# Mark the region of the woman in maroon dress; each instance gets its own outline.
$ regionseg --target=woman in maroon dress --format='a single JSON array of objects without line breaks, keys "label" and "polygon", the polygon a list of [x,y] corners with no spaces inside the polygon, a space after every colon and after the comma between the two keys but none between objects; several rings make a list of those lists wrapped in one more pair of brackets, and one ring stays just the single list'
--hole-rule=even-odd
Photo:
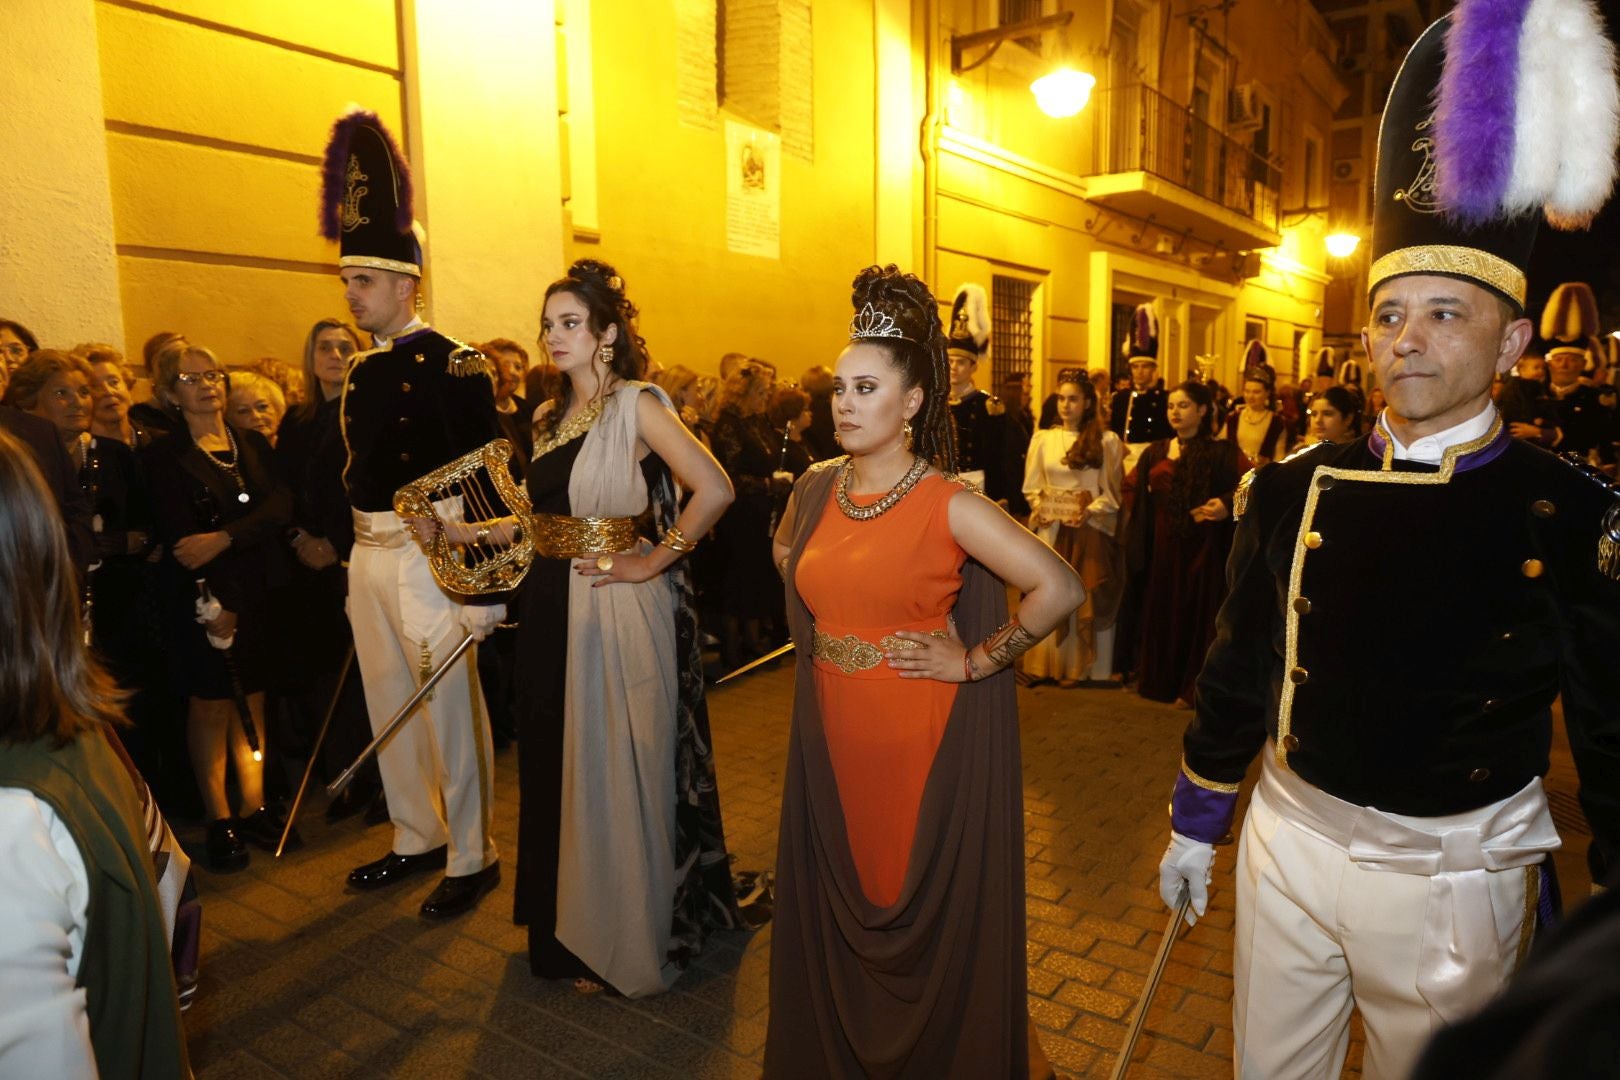
[{"label": "woman in maroon dress", "polygon": [[1213,439],[1215,407],[1212,392],[1202,383],[1184,382],[1169,394],[1167,415],[1176,437],[1155,442],[1146,449],[1125,483],[1125,500],[1132,513],[1127,541],[1134,564],[1147,567],[1137,671],[1139,692],[1144,698],[1191,707],[1195,680],[1213,637],[1216,614],[1225,595],[1225,565],[1233,537],[1232,500],[1236,485],[1249,464],[1233,441]]}]

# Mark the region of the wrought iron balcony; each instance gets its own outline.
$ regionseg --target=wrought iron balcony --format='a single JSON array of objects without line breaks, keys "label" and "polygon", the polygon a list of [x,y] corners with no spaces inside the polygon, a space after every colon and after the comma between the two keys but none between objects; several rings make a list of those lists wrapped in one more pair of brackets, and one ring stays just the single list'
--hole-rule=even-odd
[{"label": "wrought iron balcony", "polygon": [[[1095,94],[1089,109],[1090,135],[1082,137],[1082,169],[1090,196],[1173,227],[1188,228],[1237,248],[1269,246],[1278,242],[1280,170],[1251,149],[1145,84],[1111,89]],[[1180,192],[1170,192],[1147,178],[1166,181]],[[1205,202],[1203,206],[1178,194],[1188,193]]]}]

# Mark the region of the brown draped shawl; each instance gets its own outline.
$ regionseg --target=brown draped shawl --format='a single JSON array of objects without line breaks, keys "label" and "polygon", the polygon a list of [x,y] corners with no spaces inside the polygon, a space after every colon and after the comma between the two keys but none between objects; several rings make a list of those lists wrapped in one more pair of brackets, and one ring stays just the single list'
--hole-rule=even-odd
[{"label": "brown draped shawl", "polygon": [[[857,876],[821,721],[809,648],[813,618],[792,582],[800,557],[822,513],[839,470],[819,467],[800,480],[787,577],[787,612],[797,658],[795,702],[782,804],[770,980],[771,1002],[764,1074],[772,1080],[839,1077],[1024,1078],[1028,1073],[1024,874],[1020,761],[1014,679],[1010,669],[960,688],[925,786],[905,883],[894,906],[880,909],[867,900]],[[1001,582],[971,558],[965,565],[954,617],[963,641],[979,641],[1006,620],[1006,594]]]}]

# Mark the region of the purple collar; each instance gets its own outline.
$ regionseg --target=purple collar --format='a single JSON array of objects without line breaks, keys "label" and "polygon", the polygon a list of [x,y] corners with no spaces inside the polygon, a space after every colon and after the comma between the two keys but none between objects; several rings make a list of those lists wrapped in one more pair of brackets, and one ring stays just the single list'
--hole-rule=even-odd
[{"label": "purple collar", "polygon": [[[1512,440],[1499,414],[1484,436],[1446,449],[1438,469],[1446,476],[1479,468],[1497,459],[1506,451]],[[1380,460],[1384,471],[1394,469],[1394,443],[1385,426],[1385,418],[1381,413],[1367,442],[1369,451]]]}]

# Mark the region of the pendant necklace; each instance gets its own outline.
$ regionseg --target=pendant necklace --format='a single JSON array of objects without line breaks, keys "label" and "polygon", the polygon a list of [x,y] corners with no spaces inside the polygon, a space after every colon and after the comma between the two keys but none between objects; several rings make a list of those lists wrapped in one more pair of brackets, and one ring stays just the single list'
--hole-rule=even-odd
[{"label": "pendant necklace", "polygon": [[238,491],[236,498],[239,503],[247,504],[250,500],[240,466],[240,458],[238,446],[230,426],[226,423],[225,431],[230,447],[230,461],[223,460],[213,452],[203,449],[194,436],[194,442],[203,453],[205,458],[233,481]]},{"label": "pendant necklace", "polygon": [[865,521],[877,518],[895,506],[920,480],[928,468],[928,461],[920,455],[914,457],[913,464],[903,477],[886,493],[874,503],[864,506],[858,506],[849,499],[848,487],[853,474],[853,457],[845,464],[835,489],[836,498],[841,511],[852,520]]}]

